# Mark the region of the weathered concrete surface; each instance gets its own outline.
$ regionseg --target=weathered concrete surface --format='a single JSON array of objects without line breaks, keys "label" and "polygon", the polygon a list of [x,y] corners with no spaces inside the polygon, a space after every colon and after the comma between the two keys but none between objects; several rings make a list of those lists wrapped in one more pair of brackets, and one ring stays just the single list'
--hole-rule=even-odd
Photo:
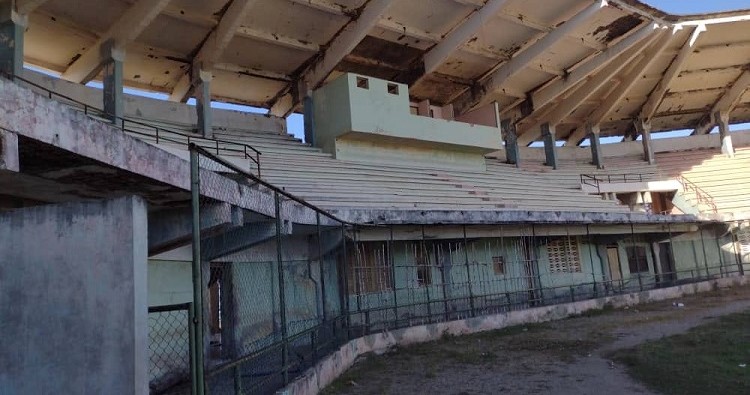
[{"label": "weathered concrete surface", "polygon": [[[123,98],[124,102],[124,113],[126,117],[151,122],[167,123],[178,128],[195,128],[198,123],[196,107],[191,105],[163,100],[125,94]],[[212,125],[217,129],[248,130],[262,130],[281,134],[286,133],[286,119],[268,115],[213,108],[211,108]],[[46,88],[54,91],[96,108],[101,108],[102,102],[102,90],[89,87],[39,73],[28,69],[23,69],[23,77]]]},{"label": "weathered concrete surface", "polygon": [[691,215],[681,215],[669,216],[640,213],[604,213],[590,212],[501,210],[493,211],[467,210],[399,210],[377,209],[343,209],[329,210],[332,214],[345,221],[362,224],[465,224],[539,223],[556,224],[600,224],[611,223],[615,224],[680,223],[696,223],[704,220]]},{"label": "weathered concrete surface", "polygon": [[[0,120],[0,126],[20,135],[111,166],[117,169],[144,176],[156,181],[185,190],[190,190],[190,163],[184,159],[128,135],[109,124],[95,120],[58,102],[46,98],[5,79],[0,79],[0,112],[3,116]],[[201,170],[201,195],[256,212],[271,217],[275,217],[273,193],[265,188],[253,187],[239,183],[208,170]],[[295,223],[312,224],[316,223],[315,211],[294,202],[284,201],[282,207],[282,218]],[[322,217],[323,224],[332,224],[327,217]]]},{"label": "weathered concrete surface", "polygon": [[147,254],[147,214],[145,202],[136,196],[106,201],[41,206],[0,213],[0,331],[5,339],[0,345],[0,394],[144,394],[148,392]]},{"label": "weathered concrete surface", "polygon": [[523,324],[543,322],[560,319],[609,306],[616,308],[657,301],[723,288],[744,285],[750,282],[747,276],[737,276],[672,287],[569,303],[535,308],[461,320],[406,328],[389,332],[378,333],[353,340],[344,345],[337,351],[322,360],[282,390],[278,391],[276,395],[312,395],[318,393],[350,367],[359,356],[371,352],[382,352],[392,347],[437,340],[445,335],[461,335],[503,328]]},{"label": "weathered concrete surface", "polygon": [[0,129],[0,170],[8,170],[18,172],[20,168],[19,163],[18,142],[18,138],[16,134],[11,132]]}]

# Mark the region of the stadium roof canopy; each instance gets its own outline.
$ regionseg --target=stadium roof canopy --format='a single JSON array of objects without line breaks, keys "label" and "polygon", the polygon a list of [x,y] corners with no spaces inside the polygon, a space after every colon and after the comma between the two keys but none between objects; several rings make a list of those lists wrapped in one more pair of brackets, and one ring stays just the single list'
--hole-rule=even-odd
[{"label": "stadium roof canopy", "polygon": [[29,13],[25,40],[25,62],[62,73],[63,78],[79,83],[98,78],[102,62],[102,49],[112,45],[125,50],[125,85],[171,94],[171,100],[187,100],[198,68],[213,72],[211,87],[213,99],[270,108],[272,114],[283,116],[299,109],[303,94],[343,72],[354,72],[409,84],[413,101],[429,100],[436,105],[452,104],[458,114],[496,100],[505,116],[515,118],[522,143],[537,139],[540,123],[556,124],[558,136],[577,142],[582,136],[585,122],[601,125],[602,136],[632,134],[634,119],[650,122],[654,131],[693,128],[705,134],[716,111],[730,112],[730,123],[750,121],[750,70],[750,10],[689,16],[670,15],[633,0],[225,0],[15,0],[18,13]]}]

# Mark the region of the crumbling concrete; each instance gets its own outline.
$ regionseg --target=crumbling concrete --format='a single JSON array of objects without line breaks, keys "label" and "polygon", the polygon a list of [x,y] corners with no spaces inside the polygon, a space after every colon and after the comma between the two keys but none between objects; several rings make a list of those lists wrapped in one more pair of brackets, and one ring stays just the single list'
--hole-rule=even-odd
[{"label": "crumbling concrete", "polygon": [[487,211],[471,210],[404,210],[343,208],[336,210],[329,210],[337,217],[349,222],[363,224],[390,224],[394,225],[415,224],[433,225],[448,224],[508,224],[512,223],[567,224],[627,224],[696,223],[705,220],[691,215],[657,215],[642,213],[609,213],[558,211],[538,211],[506,210]]}]

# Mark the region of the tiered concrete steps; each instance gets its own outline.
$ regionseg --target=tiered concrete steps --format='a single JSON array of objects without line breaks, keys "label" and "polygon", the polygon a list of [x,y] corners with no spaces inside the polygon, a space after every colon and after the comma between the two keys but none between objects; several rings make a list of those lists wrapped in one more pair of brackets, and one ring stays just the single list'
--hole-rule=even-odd
[{"label": "tiered concrete steps", "polygon": [[[717,149],[696,150],[684,152],[656,153],[656,160],[662,178],[673,178],[680,175],[697,185],[711,196],[718,209],[719,213],[750,213],[750,147],[736,149],[735,158],[728,158]],[[686,194],[686,198],[696,205],[695,197]]]}]

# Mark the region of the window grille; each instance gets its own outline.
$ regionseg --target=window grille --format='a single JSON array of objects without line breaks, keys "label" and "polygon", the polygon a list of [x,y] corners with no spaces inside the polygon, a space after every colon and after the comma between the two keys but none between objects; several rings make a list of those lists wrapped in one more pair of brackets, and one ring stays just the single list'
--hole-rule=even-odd
[{"label": "window grille", "polygon": [[573,237],[564,237],[559,239],[552,241],[547,244],[547,250],[549,258],[549,269],[551,273],[566,273],[581,272],[581,268],[580,257],[577,238]]},{"label": "window grille", "polygon": [[373,242],[371,243],[359,243],[357,246],[354,259],[350,260],[353,266],[349,273],[349,294],[362,294],[392,290],[392,280],[388,247],[387,242]]}]

